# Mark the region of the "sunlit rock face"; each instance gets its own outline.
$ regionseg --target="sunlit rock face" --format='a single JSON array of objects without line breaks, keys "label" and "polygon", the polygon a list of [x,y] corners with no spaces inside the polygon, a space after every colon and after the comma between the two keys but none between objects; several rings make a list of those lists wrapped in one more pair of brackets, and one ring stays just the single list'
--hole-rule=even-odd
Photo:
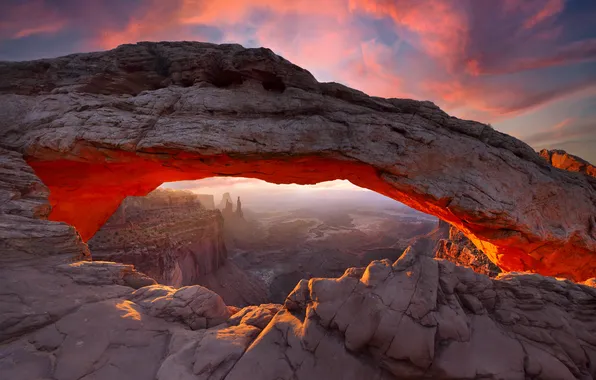
[{"label": "sunlit rock face", "polygon": [[245,49],[238,45],[217,45],[188,42],[128,44],[108,52],[73,55],[49,60],[0,64],[0,139],[4,147],[21,153],[50,191],[51,219],[74,225],[86,242],[129,195],[145,195],[163,182],[228,175],[258,178],[274,183],[310,184],[326,180],[345,179],[393,198],[419,210],[435,215],[457,227],[496,264],[505,270],[525,270],[582,280],[596,275],[596,224],[596,186],[591,176],[555,169],[524,143],[480,123],[452,118],[430,102],[372,97],[335,83],[318,83],[311,74],[266,49]]},{"label": "sunlit rock face", "polygon": [[158,189],[145,197],[127,197],[117,210],[88,243],[94,259],[122,262],[135,265],[136,268],[152,277],[161,283],[178,287],[197,284],[202,277],[217,270],[225,264],[227,255],[223,232],[223,219],[219,211],[205,209],[196,195],[190,192],[162,190]]},{"label": "sunlit rock face", "polygon": [[437,228],[426,236],[433,238],[436,242],[434,250],[434,257],[451,261],[457,265],[471,267],[475,272],[484,274],[491,277],[497,276],[502,271],[481,251],[460,231],[458,229],[443,221],[439,221]]},{"label": "sunlit rock face", "polygon": [[544,149],[539,152],[540,156],[549,162],[553,166],[565,170],[575,172],[580,172],[596,178],[596,167],[580,157],[570,154],[563,150],[550,150]]}]

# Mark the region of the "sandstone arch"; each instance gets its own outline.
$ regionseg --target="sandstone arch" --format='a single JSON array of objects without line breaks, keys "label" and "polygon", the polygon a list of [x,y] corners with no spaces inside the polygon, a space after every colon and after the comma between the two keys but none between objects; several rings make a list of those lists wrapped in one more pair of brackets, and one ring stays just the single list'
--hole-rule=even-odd
[{"label": "sandstone arch", "polygon": [[376,191],[454,224],[504,270],[527,270],[581,280],[596,276],[596,182],[591,176],[554,169],[524,143],[480,123],[452,118],[430,102],[376,98],[334,83],[318,83],[309,73],[265,49],[245,49],[240,46],[182,42],[128,44],[108,52],[73,55],[54,59],[17,63],[0,63],[0,139],[2,147],[20,152],[50,190],[51,219],[74,225],[86,241],[109,216],[125,196],[145,194],[163,182],[226,175],[260,178],[270,182],[307,184],[330,179],[347,179],[357,185]]}]

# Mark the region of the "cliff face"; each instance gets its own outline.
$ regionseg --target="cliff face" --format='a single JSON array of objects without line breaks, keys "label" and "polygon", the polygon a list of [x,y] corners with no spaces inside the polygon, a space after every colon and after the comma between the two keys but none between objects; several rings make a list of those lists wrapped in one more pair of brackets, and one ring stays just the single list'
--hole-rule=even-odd
[{"label": "cliff face", "polygon": [[563,150],[550,150],[544,149],[539,152],[540,156],[549,162],[553,166],[564,170],[583,173],[596,178],[596,167],[587,161],[577,156],[570,154]]},{"label": "cliff face", "polygon": [[207,209],[211,210],[215,209],[214,196],[210,194],[196,194],[197,197],[200,203]]},{"label": "cliff face", "polygon": [[233,206],[228,206],[228,203],[232,204],[232,199],[230,193],[227,192],[222,195],[222,198],[219,204],[218,205],[218,209],[223,210],[227,208],[227,207],[231,207]]},{"label": "cliff face", "polygon": [[194,194],[178,191],[157,190],[144,197],[132,197],[126,198],[116,212],[88,243],[94,259],[114,261],[132,264],[139,270],[154,278],[160,283],[175,286],[196,285],[201,277],[215,271],[225,263],[227,253],[223,238],[223,219],[219,211],[207,210],[199,203],[199,199]]},{"label": "cliff face", "polygon": [[501,273],[501,269],[489,260],[489,258],[481,251],[460,231],[455,227],[443,221],[439,221],[438,228],[430,234],[436,239],[437,243],[435,247],[435,257],[441,259],[445,259],[458,265],[471,267],[474,271],[488,276],[493,277]]}]

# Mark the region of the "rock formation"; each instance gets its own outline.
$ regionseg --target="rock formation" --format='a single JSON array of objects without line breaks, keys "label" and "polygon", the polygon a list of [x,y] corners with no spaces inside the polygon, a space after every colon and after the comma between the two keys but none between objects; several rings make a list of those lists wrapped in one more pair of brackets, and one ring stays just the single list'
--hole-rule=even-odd
[{"label": "rock formation", "polygon": [[237,218],[243,218],[243,213],[241,205],[240,197],[238,195],[237,202],[237,206],[235,212]]},{"label": "rock formation", "polygon": [[224,220],[219,210],[206,210],[195,194],[179,191],[157,189],[144,197],[127,197],[108,221],[94,236],[88,243],[94,260],[100,260],[131,264],[161,284],[176,287],[194,285],[202,285],[217,292],[229,305],[242,306],[267,302],[267,292],[264,286],[227,259],[227,250],[224,240]]},{"label": "rock formation", "polygon": [[219,211],[205,209],[200,203],[197,196],[189,192],[157,189],[145,197],[129,197],[124,200],[116,212],[88,243],[94,259],[122,262],[132,264],[138,269],[155,279],[160,283],[177,287],[198,284],[201,278],[207,274],[215,272],[226,262],[227,254],[223,233],[223,219]]},{"label": "rock formation", "polygon": [[217,208],[223,211],[226,208],[228,203],[232,204],[232,200],[231,196],[229,192],[227,192],[222,195],[222,198]]},{"label": "rock formation", "polygon": [[553,168],[526,144],[480,123],[452,118],[429,101],[374,98],[336,83],[318,83],[311,74],[266,49],[246,49],[240,46],[185,42],[157,43],[144,42],[104,52],[72,55],[60,58],[16,63],[0,63],[0,140],[4,148],[21,153],[50,191],[50,220],[63,221],[77,228],[84,240],[89,240],[127,195],[144,195],[165,181],[196,179],[218,175],[231,175],[259,178],[270,182],[307,184],[342,178],[444,219],[458,228],[495,263],[505,270],[527,270],[581,280],[594,276],[596,194],[594,178]]},{"label": "rock formation", "polygon": [[224,207],[221,212],[224,218],[225,219],[229,219],[235,217],[234,211],[233,208],[233,203],[229,200],[226,199],[226,202]]},{"label": "rock formation", "polygon": [[596,178],[596,167],[580,157],[570,154],[563,150],[550,150],[544,149],[539,152],[540,156],[547,160],[552,166],[565,170],[575,172],[580,172]]},{"label": "rock formation", "polygon": [[211,210],[215,209],[214,196],[210,194],[196,194],[197,197],[200,203],[204,207],[209,210]]},{"label": "rock formation", "polygon": [[87,241],[118,207],[125,196],[146,194],[163,182],[223,174],[251,176],[275,182],[311,183],[327,179],[345,178],[443,218],[456,227],[504,269],[525,269],[583,279],[595,274],[595,179],[587,174],[556,169],[523,143],[477,123],[450,118],[430,102],[373,98],[337,84],[320,84],[307,72],[266,50],[183,42],[130,44],[108,52],[73,55],[56,59],[17,63],[0,63],[0,309],[0,379],[109,379],[246,379],[263,380],[364,379],[595,379],[596,371],[596,279],[581,284],[529,273],[503,273],[494,279],[432,256],[434,241],[420,238],[397,262],[375,261],[365,268],[349,268],[341,278],[301,281],[282,306],[262,305],[243,310],[229,307],[214,293],[197,285],[178,289],[150,284],[151,280],[122,264],[71,262],[89,257]]},{"label": "rock formation", "polygon": [[440,259],[446,259],[458,265],[471,267],[475,272],[484,274],[490,277],[496,277],[502,270],[489,260],[487,256],[469,241],[461,231],[445,222],[439,221],[437,230],[430,234],[436,241],[434,256]]},{"label": "rock formation", "polygon": [[[301,281],[287,299],[284,306],[267,304],[239,309],[227,307],[218,295],[197,285],[175,289],[157,284],[136,289],[101,280],[94,282],[93,270],[105,270],[106,265],[86,268],[85,281],[77,283],[69,277],[81,272],[76,266],[51,275],[41,273],[37,280],[53,279],[53,287],[39,289],[46,297],[57,286],[77,297],[79,304],[73,308],[53,309],[52,318],[23,335],[0,346],[0,376],[13,379],[50,378],[61,380],[93,378],[98,379],[246,379],[248,373],[253,380],[290,379],[304,380],[323,379],[537,379],[553,380],[590,379],[596,377],[596,288],[532,274],[508,274],[492,279],[444,260],[437,260],[425,255],[432,242],[422,240],[412,247],[397,262],[375,261],[365,268],[350,268],[341,278]],[[8,291],[24,286],[15,282]],[[66,297],[52,302],[73,302]]]}]

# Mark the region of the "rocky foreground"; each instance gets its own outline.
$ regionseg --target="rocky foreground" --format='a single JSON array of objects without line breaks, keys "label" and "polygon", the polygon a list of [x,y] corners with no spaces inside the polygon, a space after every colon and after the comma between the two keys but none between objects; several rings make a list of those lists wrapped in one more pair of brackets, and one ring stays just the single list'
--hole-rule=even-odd
[{"label": "rocky foreground", "polygon": [[422,240],[396,262],[374,261],[366,268],[350,268],[341,278],[301,281],[283,305],[265,304],[240,309],[227,307],[218,295],[197,285],[177,289],[161,285],[152,285],[150,280],[119,264],[100,262],[86,262],[59,265],[50,270],[31,267],[13,269],[2,291],[4,312],[1,321],[0,376],[9,379],[208,379],[364,379],[590,379],[596,377],[596,288],[533,274],[509,274],[493,279],[447,261],[434,259],[423,254],[430,248]]},{"label": "rocky foreground", "polygon": [[[320,84],[308,73],[265,49],[183,42],[130,44],[109,52],[75,55],[49,60],[0,65],[0,379],[258,379],[592,379],[596,377],[596,291],[595,284],[596,220],[596,180],[586,172],[558,170],[520,141],[481,124],[451,118],[429,102],[373,98],[337,84]],[[365,268],[351,268],[339,279],[314,279],[300,282],[282,305],[269,304],[240,309],[227,306],[217,294],[199,286],[176,288],[161,285],[127,265],[91,261],[87,241],[127,195],[144,195],[164,181],[199,178],[220,173],[257,177],[274,182],[310,183],[327,179],[346,178],[449,221],[503,268],[564,275],[579,282],[529,273],[504,273],[494,279],[432,256],[434,241],[420,238],[397,262],[374,261]]]}]

